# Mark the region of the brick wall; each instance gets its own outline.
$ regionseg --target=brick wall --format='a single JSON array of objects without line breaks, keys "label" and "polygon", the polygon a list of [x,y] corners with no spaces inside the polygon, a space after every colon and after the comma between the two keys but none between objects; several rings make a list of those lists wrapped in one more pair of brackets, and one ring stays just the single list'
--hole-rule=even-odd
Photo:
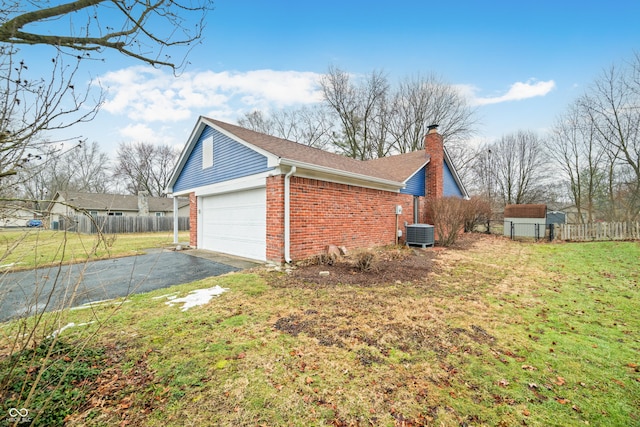
[{"label": "brick wall", "polygon": [[[444,150],[442,137],[437,131],[437,127],[430,127],[428,133],[425,137],[425,149],[430,158],[429,162],[426,169],[426,203],[428,204],[430,199],[442,197],[444,189]],[[425,210],[425,215],[424,222],[433,225],[433,221]]]},{"label": "brick wall", "polygon": [[404,231],[404,222],[413,223],[413,196],[298,177],[293,176],[291,182],[291,256],[295,261],[322,253],[328,244],[343,245],[350,249],[383,245],[395,243],[396,233],[396,224],[395,205],[402,205],[403,212],[398,219],[398,228]]},{"label": "brick wall", "polygon": [[434,128],[429,130],[429,132],[425,138],[425,150],[430,156],[430,160],[427,166],[426,173],[426,199],[438,197],[442,197],[444,184],[444,152],[442,136]]},{"label": "brick wall", "polygon": [[266,178],[266,204],[267,208],[266,229],[266,258],[273,261],[280,262],[284,261],[284,175],[279,175]]},{"label": "brick wall", "polygon": [[197,207],[197,199],[196,195],[192,191],[189,195],[190,208],[189,211],[190,237],[190,241],[189,243],[191,247],[197,247],[197,220],[198,216]]}]

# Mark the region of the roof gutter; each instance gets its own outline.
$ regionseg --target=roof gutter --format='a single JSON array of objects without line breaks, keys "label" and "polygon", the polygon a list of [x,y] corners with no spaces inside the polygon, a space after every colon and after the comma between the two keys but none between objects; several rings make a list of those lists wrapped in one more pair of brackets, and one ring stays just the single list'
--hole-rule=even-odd
[{"label": "roof gutter", "polygon": [[297,170],[296,166],[292,166],[291,170],[285,175],[284,182],[284,257],[286,263],[291,263],[292,261],[290,253],[290,185],[290,179]]}]

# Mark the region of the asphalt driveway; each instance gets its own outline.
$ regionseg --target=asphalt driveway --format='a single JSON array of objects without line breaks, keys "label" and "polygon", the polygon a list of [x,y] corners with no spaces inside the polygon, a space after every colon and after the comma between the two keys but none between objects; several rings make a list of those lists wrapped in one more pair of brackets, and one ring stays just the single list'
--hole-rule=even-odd
[{"label": "asphalt driveway", "polygon": [[32,314],[37,306],[39,312],[44,308],[48,311],[70,306],[78,306],[86,303],[121,297],[131,294],[141,293],[202,279],[248,268],[259,264],[206,251],[190,250],[181,252],[157,249],[143,255],[90,262],[86,263],[11,273],[0,274],[0,322],[26,314]]}]

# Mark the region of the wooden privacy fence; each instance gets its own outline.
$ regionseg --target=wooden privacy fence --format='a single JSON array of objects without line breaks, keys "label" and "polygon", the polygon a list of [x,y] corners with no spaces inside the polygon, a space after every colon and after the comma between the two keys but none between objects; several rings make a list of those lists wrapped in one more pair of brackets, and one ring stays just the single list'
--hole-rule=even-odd
[{"label": "wooden privacy fence", "polygon": [[[151,216],[147,217],[139,216],[95,216],[91,217],[82,215],[69,218],[61,219],[58,225],[59,229],[74,231],[89,234],[94,234],[98,232],[109,234],[151,232],[168,231],[173,231],[174,223],[174,217],[161,217]],[[178,227],[179,231],[189,230],[189,217],[178,217]]]},{"label": "wooden privacy fence", "polygon": [[608,240],[633,240],[640,239],[640,222],[618,222],[614,223],[598,222],[599,223],[581,224],[561,224],[555,226],[555,238],[560,240],[583,241]]}]

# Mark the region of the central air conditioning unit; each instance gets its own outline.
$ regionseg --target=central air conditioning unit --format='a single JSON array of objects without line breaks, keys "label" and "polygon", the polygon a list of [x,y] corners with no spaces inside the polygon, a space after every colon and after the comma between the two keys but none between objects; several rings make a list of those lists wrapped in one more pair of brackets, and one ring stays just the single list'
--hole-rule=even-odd
[{"label": "central air conditioning unit", "polygon": [[406,226],[406,245],[419,245],[423,248],[430,246],[434,246],[434,226],[429,224],[414,224]]}]

